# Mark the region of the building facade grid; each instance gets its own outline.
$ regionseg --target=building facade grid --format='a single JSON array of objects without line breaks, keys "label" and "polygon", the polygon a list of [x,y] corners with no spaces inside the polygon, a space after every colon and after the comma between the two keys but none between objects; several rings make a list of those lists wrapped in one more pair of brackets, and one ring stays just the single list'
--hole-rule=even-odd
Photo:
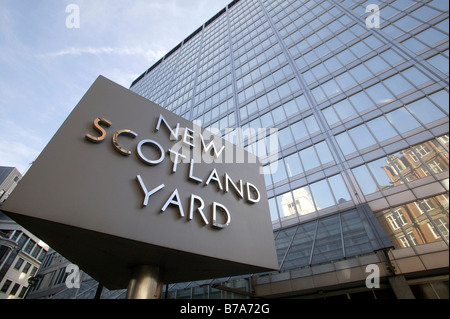
[{"label": "building facade grid", "polygon": [[[223,137],[259,156],[263,163],[271,216],[281,269],[289,269],[327,262],[374,251],[373,236],[378,232],[361,226],[369,219],[362,211],[369,210],[396,249],[443,241],[448,246],[448,165],[449,161],[448,134],[449,95],[448,90],[448,2],[439,0],[425,1],[396,0],[392,1],[338,1],[242,0],[232,2],[154,65],[132,84],[131,90],[206,128],[217,129]],[[369,4],[378,4],[381,24],[373,29],[365,26],[370,14],[365,10]],[[229,129],[240,128],[236,134]]]}]

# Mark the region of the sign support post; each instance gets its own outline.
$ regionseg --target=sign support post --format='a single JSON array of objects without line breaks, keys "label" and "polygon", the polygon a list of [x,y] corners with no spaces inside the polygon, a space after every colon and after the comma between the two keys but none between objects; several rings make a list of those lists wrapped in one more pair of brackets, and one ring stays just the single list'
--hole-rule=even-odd
[{"label": "sign support post", "polygon": [[162,291],[163,285],[162,278],[163,272],[161,268],[156,266],[142,265],[144,266],[137,266],[132,269],[132,273],[131,278],[128,285],[127,292],[127,299],[160,299]]}]

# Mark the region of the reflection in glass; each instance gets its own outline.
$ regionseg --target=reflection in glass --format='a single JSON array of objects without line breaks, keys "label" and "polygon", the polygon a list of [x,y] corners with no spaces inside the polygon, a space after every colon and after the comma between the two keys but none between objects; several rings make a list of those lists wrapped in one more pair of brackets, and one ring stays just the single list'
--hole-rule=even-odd
[{"label": "reflection in glass", "polygon": [[342,245],[342,241],[340,227],[339,214],[333,216],[321,219],[318,222],[318,226],[314,248],[313,257],[312,261],[314,264],[326,262],[332,260],[337,260],[344,257],[343,252]]},{"label": "reflection in glass", "polygon": [[375,213],[376,216],[383,228],[390,238],[395,248],[402,248],[434,242],[443,240],[442,235],[448,240],[449,232],[448,203],[448,194],[443,194],[403,205],[390,209]]},{"label": "reflection in glass", "polygon": [[292,239],[292,237],[295,233],[295,231],[297,227],[293,227],[280,231],[275,234],[274,233],[275,239],[275,245],[276,243],[278,261],[279,265],[281,264],[288,249]]},{"label": "reflection in glass", "polygon": [[386,116],[400,133],[404,133],[413,129],[420,127],[420,123],[408,112],[406,108],[403,107],[396,110],[386,114]]},{"label": "reflection in glass", "polygon": [[387,120],[383,117],[379,117],[375,119],[368,122],[367,124],[369,128],[379,142],[383,141],[396,136],[398,135],[397,133],[392,127]]},{"label": "reflection in glass", "polygon": [[318,210],[326,208],[335,205],[334,199],[331,192],[326,179],[313,183],[310,186],[316,206]]},{"label": "reflection in glass", "polygon": [[372,246],[366,232],[362,221],[357,211],[355,210],[341,214],[341,219],[343,235],[345,251],[346,256],[351,256],[358,255],[371,250]]},{"label": "reflection in glass", "polygon": [[324,141],[319,143],[314,146],[316,150],[320,161],[323,165],[327,163],[335,161],[326,142]]},{"label": "reflection in glass", "polygon": [[315,152],[313,147],[309,147],[299,152],[300,157],[304,166],[305,171],[320,166],[320,163]]},{"label": "reflection in glass", "polygon": [[439,119],[445,117],[445,114],[434,105],[431,101],[426,98],[421,99],[406,106],[422,123],[427,124]]},{"label": "reflection in glass", "polygon": [[344,132],[340,134],[335,136],[335,137],[340,148],[344,154],[345,155],[352,154],[350,153],[356,152],[356,148],[354,147],[353,143],[349,137],[347,132]]},{"label": "reflection in glass", "polygon": [[276,198],[272,198],[268,200],[270,213],[272,222],[277,222],[279,218],[278,215],[277,209],[277,205],[275,199]]},{"label": "reflection in glass", "polygon": [[299,225],[288,254],[282,266],[282,270],[297,268],[309,265],[311,253],[316,227],[317,222],[315,221],[300,225]]},{"label": "reflection in glass", "polygon": [[292,192],[294,199],[295,204],[299,215],[306,215],[312,213],[316,211],[312,197],[308,186],[304,186],[296,189]]},{"label": "reflection in glass", "polygon": [[297,216],[294,205],[291,192],[287,192],[287,193],[277,196],[277,203],[279,215],[282,221]]},{"label": "reflection in glass", "polygon": [[375,139],[373,137],[370,133],[365,125],[361,125],[349,130],[349,133],[356,145],[360,150],[370,146],[376,143]]},{"label": "reflection in glass", "polygon": [[393,167],[388,165],[385,157],[377,160],[367,163],[367,165],[371,171],[377,182],[379,186],[379,190],[387,189],[393,187],[393,179],[401,181],[401,179],[394,177],[398,177],[398,173]]},{"label": "reflection in glass", "polygon": [[289,177],[293,177],[299,174],[303,173],[303,171],[301,163],[297,153],[295,153],[291,155],[284,158],[284,160],[288,176]]},{"label": "reflection in glass", "polygon": [[377,186],[369,172],[369,171],[366,166],[363,165],[352,169],[353,174],[355,177],[362,191],[365,195],[373,193],[377,191],[378,190]]},{"label": "reflection in glass", "polygon": [[341,204],[351,200],[351,198],[347,188],[341,175],[337,174],[329,178],[328,179],[329,182],[336,201],[339,204]]}]

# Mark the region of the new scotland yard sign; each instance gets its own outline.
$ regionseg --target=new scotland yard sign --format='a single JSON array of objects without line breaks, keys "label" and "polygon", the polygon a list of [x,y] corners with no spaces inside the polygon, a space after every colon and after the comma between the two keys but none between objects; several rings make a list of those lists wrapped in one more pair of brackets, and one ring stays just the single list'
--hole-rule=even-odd
[{"label": "new scotland yard sign", "polygon": [[77,105],[16,188],[0,209],[6,213],[109,289],[125,289],[130,278],[132,267],[140,265],[154,265],[163,268],[165,283],[213,278],[266,271],[278,268],[264,179],[259,161],[251,154],[132,92],[100,76]]}]

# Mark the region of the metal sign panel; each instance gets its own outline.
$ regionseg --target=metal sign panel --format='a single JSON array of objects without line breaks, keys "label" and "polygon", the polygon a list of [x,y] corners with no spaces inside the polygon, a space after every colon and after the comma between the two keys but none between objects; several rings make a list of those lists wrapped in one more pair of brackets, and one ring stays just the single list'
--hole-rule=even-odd
[{"label": "metal sign panel", "polygon": [[164,283],[205,279],[278,269],[278,265],[264,180],[258,160],[247,152],[136,94],[100,76],[77,105],[16,188],[0,209],[6,213],[109,289],[125,288],[130,278],[130,268],[139,265],[156,265],[165,270]]}]

